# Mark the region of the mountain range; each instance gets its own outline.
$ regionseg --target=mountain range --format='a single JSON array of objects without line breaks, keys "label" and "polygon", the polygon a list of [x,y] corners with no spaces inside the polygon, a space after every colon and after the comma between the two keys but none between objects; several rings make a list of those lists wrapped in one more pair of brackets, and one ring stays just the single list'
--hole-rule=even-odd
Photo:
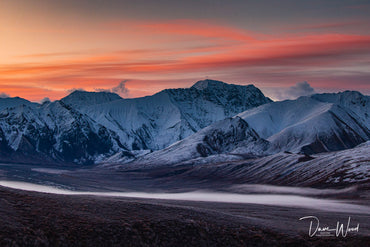
[{"label": "mountain range", "polygon": [[253,157],[270,155],[283,152],[298,153],[309,155],[317,153],[336,151],[352,148],[370,139],[370,97],[355,91],[347,91],[340,93],[311,95],[292,100],[275,102],[264,96],[260,90],[252,85],[242,86],[212,80],[197,81],[191,88],[173,89],[166,89],[154,95],[141,98],[124,99],[115,93],[75,91],[61,100],[41,104],[33,103],[21,98],[0,98],[0,160],[5,161],[20,162],[93,164],[94,163],[109,163],[133,165],[162,165],[177,164],[192,160],[199,162],[237,160]]},{"label": "mountain range", "polygon": [[265,97],[260,90],[252,85],[244,86],[228,84],[219,81],[209,80],[196,82],[191,88],[177,89],[167,89],[152,96],[133,99],[123,99],[115,93],[75,91],[63,99],[52,102],[46,102],[42,104],[33,103],[21,98],[0,98],[0,156],[2,161],[25,162],[47,162],[89,164],[102,162],[112,156],[119,155],[131,159],[138,155],[162,149],[195,133],[213,123],[257,106],[272,102],[269,98]]}]

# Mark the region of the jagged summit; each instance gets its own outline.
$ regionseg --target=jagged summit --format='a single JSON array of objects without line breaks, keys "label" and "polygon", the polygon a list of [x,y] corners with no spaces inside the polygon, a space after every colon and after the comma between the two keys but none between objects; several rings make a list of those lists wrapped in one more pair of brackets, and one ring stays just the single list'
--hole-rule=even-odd
[{"label": "jagged summit", "polygon": [[346,91],[334,93],[330,93],[314,94],[313,96],[317,97],[334,98],[350,97],[353,98],[364,97],[364,95],[358,91],[348,90],[346,90]]},{"label": "jagged summit", "polygon": [[342,92],[336,93],[331,93],[315,94],[310,97],[318,101],[323,102],[331,103],[339,105],[343,107],[357,115],[356,118],[360,119],[369,130],[370,128],[370,96],[364,95],[357,91],[346,91]]},{"label": "jagged summit", "polygon": [[226,85],[230,85],[232,84],[227,84],[221,81],[215,80],[208,79],[204,80],[201,80],[195,83],[192,87],[193,88],[200,90],[202,90],[209,87],[217,88],[221,88]]},{"label": "jagged summit", "polygon": [[370,107],[370,97],[364,95],[357,91],[351,91],[347,90],[347,91],[335,93],[331,93],[315,94],[310,97],[313,98],[319,101],[332,103],[344,105],[348,106],[353,105],[358,105],[364,107]]},{"label": "jagged summit", "polygon": [[217,89],[221,90],[227,88],[244,88],[246,87],[250,89],[254,88],[257,89],[254,85],[243,85],[229,84],[221,81],[209,79],[204,79],[206,80],[201,80],[196,82],[191,88],[198,89],[196,90],[213,89]]},{"label": "jagged summit", "polygon": [[7,108],[14,107],[21,105],[37,105],[37,103],[33,103],[25,99],[18,97],[9,97],[7,98],[0,98],[0,111]]},{"label": "jagged summit", "polygon": [[64,103],[72,105],[80,104],[91,105],[100,104],[108,102],[117,100],[122,99],[120,96],[114,93],[108,92],[89,92],[80,90],[76,90],[67,96],[61,99]]}]

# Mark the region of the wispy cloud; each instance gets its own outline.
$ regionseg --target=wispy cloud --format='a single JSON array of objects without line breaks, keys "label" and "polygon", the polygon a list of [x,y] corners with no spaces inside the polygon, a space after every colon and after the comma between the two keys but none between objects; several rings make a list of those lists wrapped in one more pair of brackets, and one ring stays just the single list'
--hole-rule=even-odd
[{"label": "wispy cloud", "polygon": [[3,92],[1,93],[0,94],[0,98],[8,98],[11,96],[8,94]]},{"label": "wispy cloud", "polygon": [[122,80],[118,85],[113,87],[113,88],[106,89],[102,88],[95,89],[95,91],[100,92],[110,92],[115,93],[121,96],[122,97],[129,97],[129,94],[130,92],[126,85],[126,83],[130,80]]},{"label": "wispy cloud", "polygon": [[41,100],[40,101],[41,104],[48,103],[46,102],[51,102],[50,98],[48,97],[46,97]]},{"label": "wispy cloud", "polygon": [[305,82],[299,82],[295,85],[285,89],[277,89],[275,93],[275,97],[280,100],[287,99],[295,99],[301,96],[306,96],[311,95],[315,93],[315,91],[308,82],[304,81]]}]

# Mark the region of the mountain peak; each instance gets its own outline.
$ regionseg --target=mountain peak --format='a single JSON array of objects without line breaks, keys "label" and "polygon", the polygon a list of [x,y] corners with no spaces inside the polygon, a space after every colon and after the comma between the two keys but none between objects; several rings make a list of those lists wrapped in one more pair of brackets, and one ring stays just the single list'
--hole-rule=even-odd
[{"label": "mountain peak", "polygon": [[363,107],[369,107],[370,101],[370,96],[364,95],[357,91],[351,91],[347,90],[347,91],[336,93],[330,93],[316,94],[311,96],[311,98],[315,98],[314,99],[319,101],[333,103],[345,106],[357,105]]},{"label": "mountain peak", "polygon": [[74,91],[70,93],[67,97],[73,95],[91,95],[89,96],[94,95],[112,95],[120,97],[116,94],[111,92],[101,91],[97,92],[93,92],[81,90],[74,90]]},{"label": "mountain peak", "polygon": [[201,90],[210,89],[226,89],[224,88],[231,89],[239,89],[244,88],[250,90],[257,89],[254,85],[250,84],[251,85],[243,85],[231,84],[216,80],[208,79],[204,79],[206,80],[201,80],[196,82],[191,88],[194,88],[201,91]]},{"label": "mountain peak", "polygon": [[9,97],[7,98],[0,98],[0,111],[6,108],[19,106],[20,105],[38,105],[35,103],[33,103],[25,99],[18,97]]},{"label": "mountain peak", "polygon": [[221,81],[215,80],[207,79],[205,80],[201,80],[195,83],[192,87],[193,88],[200,90],[204,90],[204,89],[212,87],[213,88],[221,88],[225,86],[226,85],[231,85],[226,83],[225,83]]},{"label": "mountain peak", "polygon": [[83,104],[93,105],[96,104],[100,104],[108,102],[117,100],[122,99],[120,96],[114,93],[108,92],[90,92],[79,90],[75,90],[77,91],[74,91],[70,94],[62,99],[60,100],[67,104],[71,104],[73,105],[82,103]]},{"label": "mountain peak", "polygon": [[351,98],[367,97],[358,91],[356,91],[346,90],[346,91],[335,93],[327,93],[315,94],[311,96],[314,98],[320,97],[325,98],[323,97],[332,98],[339,98],[341,97],[346,98],[350,97]]}]

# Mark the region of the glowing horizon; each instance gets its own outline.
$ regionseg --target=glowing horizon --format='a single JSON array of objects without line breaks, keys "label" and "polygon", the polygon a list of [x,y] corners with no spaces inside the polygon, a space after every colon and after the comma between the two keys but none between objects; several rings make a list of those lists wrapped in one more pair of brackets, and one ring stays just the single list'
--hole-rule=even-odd
[{"label": "glowing horizon", "polygon": [[[208,1],[198,1],[185,3],[161,1],[157,4],[143,0],[133,3],[122,1],[110,1],[106,3],[97,0],[76,2],[72,1],[5,1],[0,4],[1,24],[0,49],[0,92],[12,97],[17,96],[36,102],[48,96],[52,101],[66,96],[71,89],[83,89],[89,91],[114,88],[122,81],[126,81],[127,97],[139,97],[153,94],[166,88],[188,87],[197,81],[208,77],[214,79],[237,84],[253,84],[262,90],[267,96],[274,97],[276,90],[282,90],[293,86],[298,82],[308,81],[317,92],[330,91],[357,90],[364,94],[370,94],[370,18],[367,14],[370,9],[370,5],[362,1],[339,1],[334,4],[313,1],[311,4],[286,1],[277,4],[272,1],[264,1],[260,4],[244,1],[231,1],[227,3]],[[194,3],[199,8],[193,9]]]}]

